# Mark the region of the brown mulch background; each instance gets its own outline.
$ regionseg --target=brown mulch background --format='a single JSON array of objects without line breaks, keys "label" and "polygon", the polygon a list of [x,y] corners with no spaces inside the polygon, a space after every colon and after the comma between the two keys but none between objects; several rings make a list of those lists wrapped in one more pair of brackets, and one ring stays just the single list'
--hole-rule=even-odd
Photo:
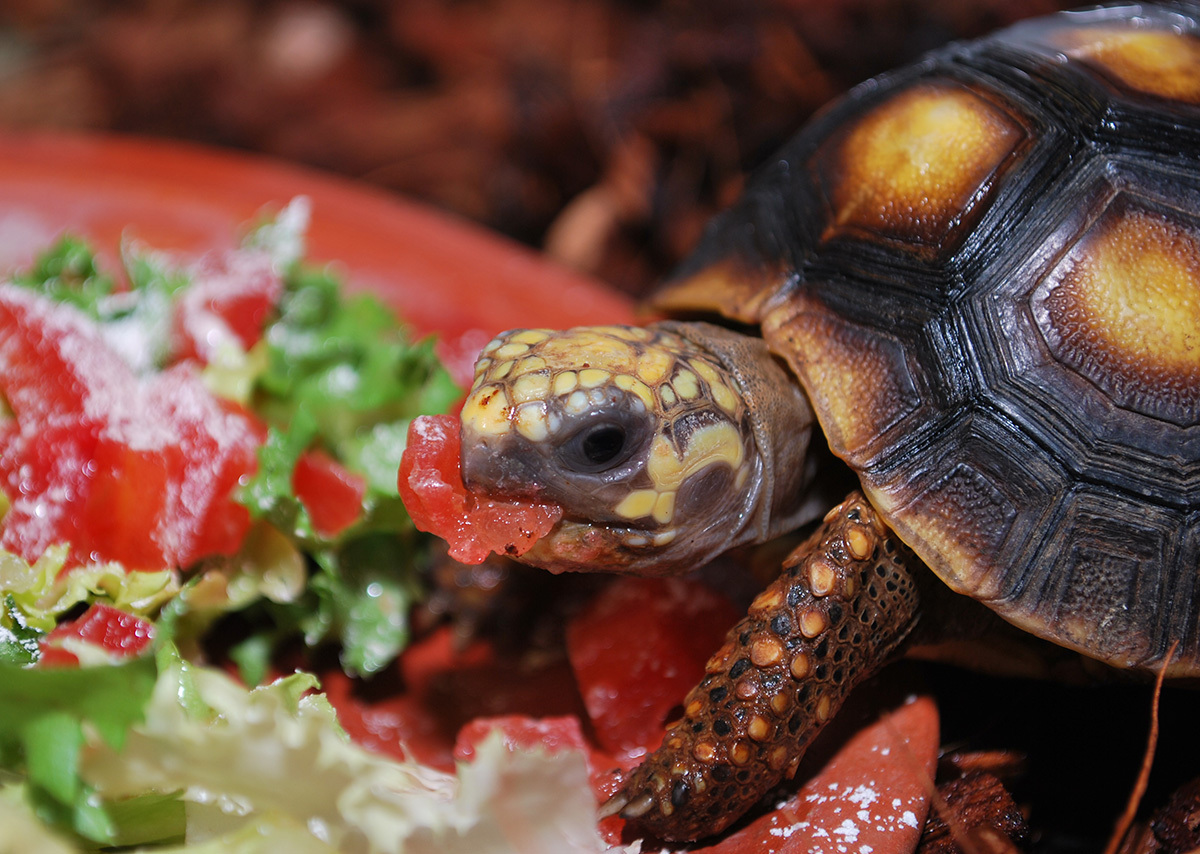
[{"label": "brown mulch background", "polygon": [[359,0],[355,2],[212,0],[5,0],[0,6],[0,127],[94,129],[187,139],[270,154],[363,179],[463,215],[638,294],[689,250],[706,218],[737,195],[744,175],[785,140],[811,112],[847,87],[954,38],[976,36],[1007,22],[1069,5],[1063,0],[771,0],[639,3],[632,0]]},{"label": "brown mulch background", "polygon": [[[952,39],[975,36],[1014,20],[1072,5],[1062,0],[769,0],[641,3],[631,0],[369,0],[335,3],[312,0],[5,0],[0,5],[0,128],[95,129],[190,140],[274,155],[371,182],[479,222],[636,294],[644,291],[686,254],[709,215],[736,197],[746,172],[769,156],[814,110],[855,83]],[[946,737],[1030,754],[1030,771],[1014,784],[1020,803],[1031,806],[1036,851],[1093,851],[1106,839],[1141,758],[1149,709],[1141,686],[1103,691],[998,681],[935,669],[927,678],[942,700]],[[1170,692],[1164,702],[1167,773],[1152,779],[1151,807],[1195,771],[1197,694]]]}]

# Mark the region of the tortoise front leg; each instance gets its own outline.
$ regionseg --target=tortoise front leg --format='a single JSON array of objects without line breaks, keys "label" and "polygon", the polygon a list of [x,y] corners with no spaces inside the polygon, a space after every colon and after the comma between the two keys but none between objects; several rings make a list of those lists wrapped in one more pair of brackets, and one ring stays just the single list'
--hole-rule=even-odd
[{"label": "tortoise front leg", "polygon": [[852,687],[883,665],[911,629],[917,616],[918,593],[911,569],[917,558],[892,535],[862,494],[855,493],[827,515],[823,525],[785,561],[783,574],[754,600],[746,617],[732,629],[721,649],[708,662],[704,679],[686,696],[684,717],[670,727],[660,748],[637,767],[602,812],[619,812],[636,832],[662,840],[692,840],[718,832],[741,816],[786,775],[794,774],[805,748],[839,708]]}]

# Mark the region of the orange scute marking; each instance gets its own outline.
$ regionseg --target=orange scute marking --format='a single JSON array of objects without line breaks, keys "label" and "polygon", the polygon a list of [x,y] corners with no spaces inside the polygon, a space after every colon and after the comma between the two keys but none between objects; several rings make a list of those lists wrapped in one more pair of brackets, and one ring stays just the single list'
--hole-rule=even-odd
[{"label": "orange scute marking", "polygon": [[833,217],[830,233],[861,231],[933,247],[942,246],[950,232],[966,227],[969,210],[978,206],[984,188],[1021,141],[1025,133],[1015,120],[994,104],[969,91],[948,83],[920,85],[885,100],[856,123],[840,144],[828,175]]},{"label": "orange scute marking", "polygon": [[1127,195],[1118,197],[1064,257],[1035,293],[1035,317],[1054,355],[1124,405],[1166,416],[1194,414],[1200,403],[1200,224],[1151,208]]},{"label": "orange scute marking", "polygon": [[407,445],[402,458],[398,480],[400,494],[417,528],[444,538],[449,545],[451,557],[463,563],[481,563],[492,552],[515,557],[525,553],[561,519],[563,511],[558,505],[506,501],[484,497],[467,491],[461,480],[459,420],[453,415],[419,416],[410,425]]},{"label": "orange scute marking", "polygon": [[1050,41],[1065,49],[1068,56],[1083,60],[1114,78],[1128,89],[1146,94],[1192,103],[1200,103],[1200,39],[1168,30],[1143,30],[1112,27],[1094,27],[1068,30],[1056,34]]}]

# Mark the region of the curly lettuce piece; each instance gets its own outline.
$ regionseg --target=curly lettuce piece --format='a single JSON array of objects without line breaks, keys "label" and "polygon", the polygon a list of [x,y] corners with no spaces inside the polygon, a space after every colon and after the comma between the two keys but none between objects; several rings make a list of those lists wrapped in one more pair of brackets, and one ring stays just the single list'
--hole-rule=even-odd
[{"label": "curly lettuce piece", "polygon": [[114,279],[101,271],[97,265],[95,253],[87,242],[69,234],[61,237],[45,251],[38,255],[29,269],[12,277],[14,283],[43,293],[59,301],[74,305],[97,319],[103,314],[101,308],[115,291]]},{"label": "curly lettuce piece", "polygon": [[[609,851],[595,827],[595,809],[581,753],[510,752],[497,736],[481,743],[473,763],[460,765],[457,776],[371,753],[349,741],[324,695],[309,692],[316,680],[302,673],[248,691],[221,672],[161,657],[164,662],[142,722],[132,727],[120,751],[103,744],[89,745],[84,753],[83,777],[101,798],[112,800],[157,791],[180,791],[187,808],[188,845],[236,844],[254,825],[262,834],[291,833],[303,826],[318,841],[336,850],[415,854],[556,850],[586,854]],[[280,840],[273,850],[291,850]]]},{"label": "curly lettuce piece", "polygon": [[[42,632],[52,630],[60,616],[81,604],[101,602],[142,617],[154,616],[163,604],[175,596],[180,589],[179,574],[172,570],[129,573],[122,565],[111,562],[88,564],[63,573],[70,549],[65,545],[50,546],[33,564],[13,553],[0,549],[0,589],[19,610],[27,626]],[[11,630],[10,617],[0,613],[0,625]]]},{"label": "curly lettuce piece", "polygon": [[275,215],[258,224],[246,234],[241,244],[246,248],[262,250],[267,253],[279,269],[288,269],[303,261],[307,247],[306,237],[312,214],[312,203],[309,197],[301,195],[295,197]]},{"label": "curly lettuce piece", "polygon": [[[444,411],[462,394],[435,356],[431,338],[413,343],[391,309],[370,295],[344,296],[336,279],[327,271],[295,267],[288,272],[278,318],[266,331],[267,367],[257,381],[254,405],[270,426],[258,456],[258,471],[240,491],[240,500],[255,518],[265,519],[294,539],[318,566],[308,592],[290,608],[271,607],[274,623],[299,627],[310,646],[334,637],[343,645],[342,665],[354,674],[372,674],[387,665],[409,640],[408,613],[421,591],[414,575],[396,574],[395,566],[411,566],[424,547],[400,501],[395,480],[410,419],[420,413]],[[296,488],[295,475],[303,455],[311,448],[321,448],[349,469],[365,476],[359,518],[333,535],[320,531]]]},{"label": "curly lettuce piece", "polygon": [[314,836],[292,816],[280,814],[263,814],[235,831],[207,837],[207,841],[198,843],[189,842],[178,846],[156,847],[153,854],[281,854],[337,854],[337,849],[321,841]]}]

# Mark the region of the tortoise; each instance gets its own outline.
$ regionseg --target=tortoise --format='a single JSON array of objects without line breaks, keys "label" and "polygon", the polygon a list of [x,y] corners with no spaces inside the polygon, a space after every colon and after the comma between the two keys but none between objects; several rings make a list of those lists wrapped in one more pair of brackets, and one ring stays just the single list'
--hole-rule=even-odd
[{"label": "tortoise", "polygon": [[653,300],[669,318],[646,326],[507,331],[484,348],[462,416],[463,482],[475,491],[560,504],[565,517],[521,559],[550,570],[684,573],[735,547],[776,537],[822,515],[811,499],[822,478],[809,447],[816,429],[857,476],[861,488],[826,514],[714,655],[659,749],[634,770],[608,806],[655,839],[696,839],[725,828],[796,767],[803,750],[855,685],[911,642],[975,623],[979,603],[1019,630],[1113,667],[1195,677],[1200,664],[1200,7],[1125,4],[1025,21],[980,40],[944,47],[909,67],[864,83],[823,111],[752,178],[739,202],[712,221],[697,250]]}]

